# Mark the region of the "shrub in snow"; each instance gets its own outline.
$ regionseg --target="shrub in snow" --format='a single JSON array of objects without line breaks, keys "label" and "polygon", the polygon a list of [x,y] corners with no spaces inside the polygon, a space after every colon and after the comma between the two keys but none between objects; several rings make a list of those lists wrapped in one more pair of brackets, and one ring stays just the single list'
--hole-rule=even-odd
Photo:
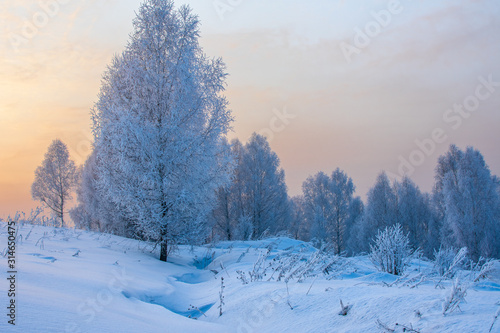
[{"label": "shrub in snow", "polygon": [[488,278],[490,274],[494,273],[495,269],[495,264],[500,261],[496,260],[490,259],[482,259],[472,267],[473,281],[475,283],[480,281],[480,280]]},{"label": "shrub in snow", "polygon": [[[441,278],[436,284],[436,288],[441,285],[441,282],[446,279],[453,278],[457,270],[464,264],[467,259],[467,255],[468,251],[466,247],[462,247],[455,255],[449,264],[445,260],[441,260],[441,262],[443,273],[441,274]],[[435,262],[435,267],[437,264]],[[437,256],[436,261],[437,263]]]},{"label": "shrub in snow", "polygon": [[413,256],[413,252],[409,245],[409,240],[407,235],[403,234],[401,225],[397,224],[391,227],[386,227],[383,231],[379,231],[375,239],[375,244],[370,246],[371,250],[369,257],[373,264],[381,271],[396,275],[401,275],[405,268],[409,263]]},{"label": "shrub in snow", "polygon": [[[440,247],[438,251],[434,251],[434,268],[436,272],[437,272],[439,276],[443,276],[452,267],[456,257],[458,253],[455,248],[446,248]],[[463,256],[462,252],[460,258],[466,259]],[[457,262],[459,266],[462,262],[460,259],[460,263]]]}]

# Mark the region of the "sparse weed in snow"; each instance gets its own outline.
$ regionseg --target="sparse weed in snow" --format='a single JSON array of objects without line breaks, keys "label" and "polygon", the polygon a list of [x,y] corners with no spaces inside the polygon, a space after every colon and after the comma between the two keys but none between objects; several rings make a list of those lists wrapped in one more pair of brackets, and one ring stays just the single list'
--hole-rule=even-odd
[{"label": "sparse weed in snow", "polygon": [[498,263],[498,260],[490,259],[483,259],[481,258],[478,263],[474,264],[474,265],[471,270],[472,278],[473,278],[473,282],[476,283],[483,279],[486,279],[489,275],[493,273],[495,269],[494,266],[497,261]]},{"label": "sparse weed in snow", "polygon": [[339,256],[319,250],[311,254],[307,254],[302,251],[296,252],[292,249],[285,250],[277,254],[270,260],[272,247],[267,247],[267,251],[261,253],[258,259],[253,266],[252,270],[248,272],[248,280],[246,273],[242,271],[238,271],[238,278],[244,284],[250,282],[266,280],[267,281],[281,281],[288,282],[292,280],[299,282],[303,282],[308,278],[317,277],[320,273],[327,277],[327,279],[331,279],[348,270],[351,266],[348,260]]},{"label": "sparse weed in snow", "polygon": [[[450,279],[454,277],[458,269],[462,268],[465,263],[467,259],[467,255],[468,251],[466,247],[463,247],[456,253],[450,263],[449,258],[451,250],[447,250],[439,251],[436,255],[435,266],[441,278],[437,283],[435,287],[440,286],[441,282],[446,279]],[[440,271],[444,272],[441,275]],[[443,252],[440,255],[439,252]]]},{"label": "sparse weed in snow", "polygon": [[421,332],[413,328],[412,324],[409,325],[409,326],[397,323],[395,324],[394,328],[391,328],[386,324],[377,319],[377,326],[385,332],[391,333],[402,332],[419,333]]},{"label": "sparse weed in snow", "polygon": [[443,276],[449,269],[451,267],[458,252],[455,248],[446,248],[440,247],[438,251],[434,251],[434,269],[439,276]]},{"label": "sparse weed in snow", "polygon": [[34,228],[34,226],[32,226],[30,230],[26,236],[25,238],[26,242],[29,238]]},{"label": "sparse weed in snow", "polygon": [[40,249],[45,249],[44,244],[44,240],[47,239],[48,239],[48,233],[45,231],[43,236],[37,240],[37,243],[36,241],[35,246],[39,246],[37,245],[40,244]]},{"label": "sparse weed in snow", "polygon": [[493,325],[494,327],[496,321],[500,314],[500,308],[499,308],[496,313],[493,320],[491,325],[489,329],[489,332],[492,332],[493,328]]},{"label": "sparse weed in snow", "polygon": [[241,280],[242,284],[245,285],[249,283],[248,279],[245,272],[240,270],[237,270],[236,272],[238,275],[237,279]]},{"label": "sparse weed in snow", "polygon": [[421,284],[427,280],[428,276],[423,272],[415,274],[411,275],[412,274],[406,274],[403,276],[390,283],[382,282],[382,285],[388,287],[397,286],[401,288],[402,287],[408,287],[411,289],[416,288]]},{"label": "sparse weed in snow", "polygon": [[[190,305],[188,309],[188,311],[190,311],[194,310],[198,312],[202,315],[206,317],[207,317],[206,314],[197,307],[191,304]],[[197,319],[196,317],[192,317],[190,314],[188,317],[189,318]]]},{"label": "sparse weed in snow", "polygon": [[461,302],[465,300],[467,293],[468,286],[458,277],[456,277],[452,286],[450,292],[445,299],[442,306],[443,307],[442,312],[444,316],[458,309],[460,310],[459,306]]},{"label": "sparse weed in snow", "polygon": [[340,298],[341,311],[337,314],[344,316],[346,316],[351,308],[352,308],[352,305],[348,305],[350,304],[344,306],[344,305],[341,299]]},{"label": "sparse weed in snow", "polygon": [[223,306],[225,305],[224,300],[224,290],[225,288],[224,283],[224,279],[225,278],[221,277],[221,288],[219,294],[219,316],[222,316],[223,312]]},{"label": "sparse weed in snow", "polygon": [[196,254],[193,260],[194,260],[194,266],[199,269],[204,269],[209,266],[212,261],[214,260],[215,256],[215,252],[210,248],[208,248],[205,253],[200,259]]}]

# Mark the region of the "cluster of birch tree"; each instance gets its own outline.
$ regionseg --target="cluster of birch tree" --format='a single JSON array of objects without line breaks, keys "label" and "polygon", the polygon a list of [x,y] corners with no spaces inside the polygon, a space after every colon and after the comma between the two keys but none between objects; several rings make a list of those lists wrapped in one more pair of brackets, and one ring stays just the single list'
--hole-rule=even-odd
[{"label": "cluster of birch tree", "polygon": [[369,251],[374,238],[380,230],[399,224],[409,238],[410,246],[415,249],[419,248],[427,258],[432,258],[435,251],[442,247],[447,249],[467,247],[471,258],[477,260],[481,257],[500,257],[500,180],[490,170],[479,151],[469,146],[464,152],[452,144],[447,153],[439,157],[435,175],[435,183],[432,193],[423,193],[415,183],[407,176],[391,182],[385,172],[381,173],[368,193],[365,205],[359,198],[353,196],[354,187],[350,178],[338,169],[329,177],[321,172],[307,179],[303,185],[303,195],[292,199],[294,212],[292,226],[296,237],[306,240],[326,241],[333,245],[336,252],[352,254]]}]

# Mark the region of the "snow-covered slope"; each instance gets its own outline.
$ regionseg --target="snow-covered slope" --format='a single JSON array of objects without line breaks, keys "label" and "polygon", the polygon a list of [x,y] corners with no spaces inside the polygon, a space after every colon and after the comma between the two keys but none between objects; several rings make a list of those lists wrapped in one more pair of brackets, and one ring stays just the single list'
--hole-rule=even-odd
[{"label": "snow-covered slope", "polygon": [[[445,289],[435,288],[434,281],[410,281],[406,280],[396,281],[396,277],[376,271],[365,256],[347,259],[319,258],[317,263],[308,273],[300,270],[317,251],[308,244],[284,238],[247,242],[224,242],[212,247],[180,247],[179,251],[170,257],[168,263],[160,262],[148,244],[119,237],[76,230],[58,229],[26,225],[19,228],[17,242],[16,326],[8,324],[7,309],[9,282],[3,277],[0,283],[0,297],[3,310],[0,323],[0,332],[373,332],[382,331],[376,321],[403,331],[396,323],[410,327],[420,332],[488,332],[500,302],[500,278],[497,272],[487,280],[471,285],[461,309],[443,317],[441,304],[450,291],[451,281],[444,282]],[[409,270],[410,277],[431,270],[431,264],[423,261],[414,264]],[[1,223],[0,250],[6,253],[7,239],[6,224]],[[221,277],[225,282],[223,315],[219,316]],[[328,276],[321,273],[322,263],[333,259]],[[340,299],[351,308],[346,316],[340,316]],[[0,268],[6,277],[8,269],[6,258],[2,257]],[[496,322],[492,332],[500,332],[500,323]],[[284,282],[295,268],[297,275]],[[249,281],[246,285],[242,280],[242,275]],[[278,282],[280,271],[285,273]]]}]

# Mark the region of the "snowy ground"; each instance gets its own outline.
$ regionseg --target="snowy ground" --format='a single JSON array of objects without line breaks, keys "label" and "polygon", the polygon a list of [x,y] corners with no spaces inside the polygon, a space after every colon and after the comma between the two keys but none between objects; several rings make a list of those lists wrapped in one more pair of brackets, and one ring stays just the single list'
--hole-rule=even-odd
[{"label": "snowy ground", "polygon": [[[7,259],[2,256],[0,268],[4,277],[0,281],[1,309],[0,332],[384,332],[377,324],[377,320],[400,332],[404,331],[396,323],[410,327],[420,332],[488,332],[500,303],[500,274],[497,270],[489,279],[470,285],[465,302],[460,305],[461,309],[443,317],[442,304],[451,287],[451,280],[444,283],[445,289],[435,288],[435,281],[429,278],[414,288],[409,288],[420,281],[404,280],[387,287],[397,278],[377,271],[365,256],[338,261],[328,276],[322,274],[306,278],[301,282],[291,278],[288,283],[277,281],[278,273],[269,268],[261,278],[243,285],[237,270],[243,271],[248,280],[256,262],[261,258],[262,269],[254,271],[262,273],[265,267],[278,267],[280,263],[289,264],[288,256],[302,256],[295,267],[306,263],[315,251],[310,245],[285,238],[248,242],[223,242],[214,247],[182,247],[166,263],[160,262],[147,244],[119,237],[81,231],[25,225],[19,228],[17,244],[16,326],[9,325],[6,306],[8,302]],[[416,261],[409,270],[410,276],[431,271],[432,263]],[[6,254],[7,238],[7,226],[2,222],[0,232],[0,252]],[[221,288],[221,276],[225,280],[223,315],[219,317],[219,292]],[[352,307],[346,316],[339,316],[340,300]],[[500,322],[496,322],[491,332],[500,332]]]}]

